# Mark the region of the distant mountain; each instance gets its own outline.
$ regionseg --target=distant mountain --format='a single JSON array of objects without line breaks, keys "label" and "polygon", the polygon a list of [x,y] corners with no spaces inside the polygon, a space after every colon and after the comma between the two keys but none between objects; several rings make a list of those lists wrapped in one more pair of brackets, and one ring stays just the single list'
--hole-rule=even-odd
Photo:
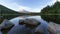
[{"label": "distant mountain", "polygon": [[20,10],[17,12],[24,13],[30,13],[30,12],[24,9]]}]

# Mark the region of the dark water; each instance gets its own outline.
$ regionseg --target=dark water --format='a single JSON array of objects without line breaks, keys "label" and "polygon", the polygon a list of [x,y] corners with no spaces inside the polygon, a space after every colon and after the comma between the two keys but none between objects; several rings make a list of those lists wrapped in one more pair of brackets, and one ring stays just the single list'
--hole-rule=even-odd
[{"label": "dark water", "polygon": [[50,21],[55,23],[60,24],[60,15],[41,15],[42,18],[47,21],[50,22]]}]

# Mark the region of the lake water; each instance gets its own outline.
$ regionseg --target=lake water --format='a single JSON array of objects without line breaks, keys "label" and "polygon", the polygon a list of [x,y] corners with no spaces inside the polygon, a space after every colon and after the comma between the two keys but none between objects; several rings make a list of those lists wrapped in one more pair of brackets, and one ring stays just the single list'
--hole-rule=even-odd
[{"label": "lake water", "polygon": [[42,23],[48,23],[46,21],[41,18],[41,16],[18,16],[20,17],[15,17],[15,18],[8,20],[11,22],[15,24],[16,25],[18,25],[19,21],[19,20],[23,20],[27,18],[33,18],[41,22]]},{"label": "lake water", "polygon": [[[47,31],[47,27],[48,27],[48,22],[42,19],[41,16],[19,16],[19,17],[15,17],[15,18],[9,20],[11,22],[16,25],[15,26],[11,28],[11,30],[10,31],[8,31],[8,34],[21,34],[22,33],[22,34],[26,34],[26,32],[25,31],[30,28],[26,28],[26,26],[23,25],[23,26],[22,25],[19,25],[19,22],[20,20],[23,20],[27,18],[33,18],[37,20],[41,23],[39,26],[40,27],[41,27],[44,33],[44,34],[49,34],[49,32]],[[57,25],[54,25],[54,26],[56,26],[57,33],[60,34],[60,27],[58,28],[58,26]],[[30,32],[29,33],[31,34],[31,33],[34,29],[30,30]],[[0,34],[2,34],[2,32],[0,31]],[[51,26],[53,25],[51,24]],[[60,25],[59,26],[60,26]],[[40,29],[40,28],[39,28]],[[23,33],[24,32],[24,33]],[[33,33],[32,34],[33,34]]]},{"label": "lake water", "polygon": [[[45,34],[49,34],[48,30],[47,32],[48,22],[44,21],[41,17],[42,16],[20,16],[15,18],[14,18],[10,20],[11,22],[15,24],[15,25],[10,31],[8,34],[12,34],[10,33],[14,31],[14,33],[17,33],[17,28],[18,30],[19,31],[21,30],[18,28],[21,28],[19,24],[18,26],[19,23],[19,19],[20,20],[28,18],[33,18],[37,20],[42,24],[38,26],[41,27],[44,33]],[[22,29],[22,31],[23,31],[23,30]],[[18,32],[18,33],[19,33],[19,32]]]}]

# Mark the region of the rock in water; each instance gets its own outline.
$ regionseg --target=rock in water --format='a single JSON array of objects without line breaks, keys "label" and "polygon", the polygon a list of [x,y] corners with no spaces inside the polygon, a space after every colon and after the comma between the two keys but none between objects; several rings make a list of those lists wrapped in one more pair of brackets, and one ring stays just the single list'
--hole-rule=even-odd
[{"label": "rock in water", "polygon": [[8,28],[13,25],[15,25],[8,20],[6,18],[1,24],[3,28]]},{"label": "rock in water", "polygon": [[43,27],[40,26],[36,27],[35,33],[37,33],[42,34],[43,32],[42,28]]},{"label": "rock in water", "polygon": [[56,30],[53,29],[55,28],[53,28],[49,26],[48,25],[48,29],[46,30],[48,30],[50,34],[57,34]]},{"label": "rock in water", "polygon": [[27,18],[21,22],[20,23],[20,24],[24,24],[29,27],[35,27],[39,25],[41,23],[35,19],[31,18]]},{"label": "rock in water", "polygon": [[6,18],[1,24],[1,32],[2,30],[3,34],[5,34],[15,25],[8,20]]},{"label": "rock in water", "polygon": [[60,34],[60,24],[57,24],[53,22],[49,22],[49,26],[52,28],[53,28],[54,31],[58,34]]},{"label": "rock in water", "polygon": [[25,24],[24,21],[25,20],[19,20],[19,24],[21,25]]}]

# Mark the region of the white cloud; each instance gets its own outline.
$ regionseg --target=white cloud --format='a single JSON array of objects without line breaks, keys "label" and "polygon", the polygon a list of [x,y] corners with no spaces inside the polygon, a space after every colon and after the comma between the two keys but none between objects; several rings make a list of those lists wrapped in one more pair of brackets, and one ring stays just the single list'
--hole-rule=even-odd
[{"label": "white cloud", "polygon": [[53,1],[49,2],[49,5],[53,5],[56,1],[57,0],[51,0]]},{"label": "white cloud", "polygon": [[59,1],[60,1],[60,0],[57,0]]}]

